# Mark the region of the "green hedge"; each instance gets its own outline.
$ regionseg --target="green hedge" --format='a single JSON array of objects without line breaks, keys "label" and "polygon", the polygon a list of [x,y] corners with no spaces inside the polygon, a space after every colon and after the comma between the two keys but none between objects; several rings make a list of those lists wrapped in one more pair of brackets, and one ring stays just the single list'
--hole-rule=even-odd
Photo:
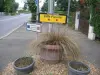
[{"label": "green hedge", "polygon": [[68,25],[74,29],[75,27],[75,12],[70,12],[69,22]]},{"label": "green hedge", "polygon": [[[93,3],[91,7],[92,13],[92,17],[90,21],[91,25],[95,26],[94,27],[94,33],[98,36],[100,37],[100,1],[99,3],[100,0],[96,3],[94,5]],[[93,8],[93,6],[94,6],[94,7]]]},{"label": "green hedge", "polygon": [[98,14],[92,19],[94,20],[92,24],[94,24],[94,33],[98,36],[100,37],[100,15]]},{"label": "green hedge", "polygon": [[65,11],[55,11],[56,14],[62,14],[66,15],[68,13]]}]

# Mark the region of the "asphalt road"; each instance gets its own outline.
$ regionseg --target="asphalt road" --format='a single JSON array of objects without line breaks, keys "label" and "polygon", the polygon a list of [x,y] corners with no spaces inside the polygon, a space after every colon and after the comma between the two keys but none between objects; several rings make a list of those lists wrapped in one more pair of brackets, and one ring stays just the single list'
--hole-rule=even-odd
[{"label": "asphalt road", "polygon": [[32,14],[19,14],[21,15],[13,16],[4,16],[0,17],[0,38],[2,38],[4,36],[8,35],[10,33],[16,28],[22,25],[23,25],[23,23],[27,22],[29,19],[31,15]]}]

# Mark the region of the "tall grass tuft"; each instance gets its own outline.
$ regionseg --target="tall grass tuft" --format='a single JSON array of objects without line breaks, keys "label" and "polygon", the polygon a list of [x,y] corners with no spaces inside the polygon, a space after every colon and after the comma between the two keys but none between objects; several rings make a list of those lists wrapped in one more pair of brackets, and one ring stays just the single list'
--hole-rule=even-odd
[{"label": "tall grass tuft", "polygon": [[67,58],[71,57],[70,60],[77,60],[79,58],[79,54],[80,54],[78,46],[74,43],[76,42],[74,42],[67,36],[65,36],[65,34],[53,32],[49,32],[45,33],[42,33],[37,40],[36,40],[32,42],[33,51],[35,47],[36,48],[40,48],[41,51],[41,48],[45,45],[58,45],[63,49],[61,49],[63,53],[63,56],[66,56]]}]

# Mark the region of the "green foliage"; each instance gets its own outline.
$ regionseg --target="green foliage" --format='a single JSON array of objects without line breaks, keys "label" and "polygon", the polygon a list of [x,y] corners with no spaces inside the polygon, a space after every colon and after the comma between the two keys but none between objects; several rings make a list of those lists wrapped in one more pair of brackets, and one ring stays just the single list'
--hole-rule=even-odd
[{"label": "green foliage", "polygon": [[0,12],[4,12],[4,0],[0,0]]},{"label": "green foliage", "polygon": [[4,6],[4,10],[6,14],[10,13],[13,2],[13,0],[5,0]]},{"label": "green foliage", "polygon": [[14,1],[16,0],[5,0],[4,5],[4,10],[6,14],[12,13],[16,13],[16,12],[18,8],[19,4]]},{"label": "green foliage", "polygon": [[[88,2],[90,6],[91,19],[90,20],[91,25],[95,26],[94,27],[94,33],[98,36],[100,36],[100,9],[99,8],[100,4],[97,3],[100,2],[100,0],[90,0],[90,2]],[[98,7],[98,5],[99,5],[99,6]]]},{"label": "green foliage", "polygon": [[29,9],[31,12],[32,13],[36,13],[37,8],[35,2],[35,0],[27,0],[27,2]]},{"label": "green foliage", "polygon": [[9,12],[13,13],[16,13],[17,10],[19,5],[18,3],[13,3],[12,8],[11,6],[11,11]]},{"label": "green foliage", "polygon": [[58,7],[60,11],[67,11],[68,5],[68,0],[55,0],[57,4],[57,8]]},{"label": "green foliage", "polygon": [[90,6],[91,5],[96,5],[94,4],[100,0],[85,0],[86,4]]},{"label": "green foliage", "polygon": [[80,15],[81,13],[80,18],[82,19],[89,20],[90,16],[90,13],[88,8],[83,8],[82,10],[81,8]]},{"label": "green foliage", "polygon": [[[68,9],[68,0],[55,0],[57,4],[56,8],[58,8],[55,10],[62,11],[67,11]],[[70,10],[71,12],[75,12],[77,7],[77,2],[72,0],[71,1]]]},{"label": "green foliage", "polygon": [[70,10],[71,12],[75,12],[77,10],[78,2],[72,0],[71,3]]},{"label": "green foliage", "polygon": [[24,5],[23,9],[26,10],[27,8],[27,4],[25,2]]},{"label": "green foliage", "polygon": [[21,13],[26,13],[26,14],[30,13],[30,11],[22,10],[18,10],[19,15]]},{"label": "green foliage", "polygon": [[91,22],[94,26],[94,33],[96,33],[96,35],[100,36],[100,14],[96,14],[91,20],[93,21]]},{"label": "green foliage", "polygon": [[17,11],[18,7],[19,7],[19,3],[16,3],[15,1],[14,6],[15,11]]},{"label": "green foliage", "polygon": [[[57,5],[55,7],[55,11],[65,11],[63,12],[67,11],[68,7],[68,0],[55,0],[55,2]],[[71,12],[75,12],[77,7],[77,2],[72,0],[71,1],[71,7],[70,8]],[[44,3],[44,4],[41,10],[44,12],[47,12],[48,10],[48,0],[46,0]]]},{"label": "green foliage", "polygon": [[66,15],[66,11],[55,11],[56,14],[62,14]]},{"label": "green foliage", "polygon": [[68,25],[72,28],[74,29],[75,27],[75,12],[71,12],[70,15]]},{"label": "green foliage", "polygon": [[48,12],[48,2],[46,1],[45,0],[44,4],[41,9],[42,12]]},{"label": "green foliage", "polygon": [[18,13],[24,13],[26,11],[22,10],[18,10]]},{"label": "green foliage", "polygon": [[36,14],[34,13],[32,13],[31,21],[37,20],[36,19]]}]

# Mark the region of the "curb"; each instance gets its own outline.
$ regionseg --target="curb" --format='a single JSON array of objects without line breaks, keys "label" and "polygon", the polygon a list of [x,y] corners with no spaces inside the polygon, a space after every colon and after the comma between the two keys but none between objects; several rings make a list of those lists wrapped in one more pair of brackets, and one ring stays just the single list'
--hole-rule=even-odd
[{"label": "curb", "polygon": [[24,22],[24,24],[17,27],[13,29],[9,32],[3,36],[0,37],[0,39],[2,39],[8,36],[16,30],[25,24]]}]

